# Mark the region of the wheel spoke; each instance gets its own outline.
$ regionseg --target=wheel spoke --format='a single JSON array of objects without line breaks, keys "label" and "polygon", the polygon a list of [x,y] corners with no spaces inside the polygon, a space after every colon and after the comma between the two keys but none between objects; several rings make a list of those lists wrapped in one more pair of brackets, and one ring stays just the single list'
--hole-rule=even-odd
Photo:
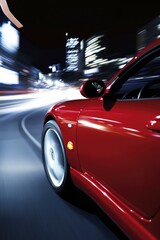
[{"label": "wheel spoke", "polygon": [[64,161],[64,156],[63,156],[61,143],[55,132],[53,130],[49,129],[46,133],[45,135],[44,144],[45,155],[46,163],[47,170],[52,182],[56,187],[61,185],[63,181],[65,172]]}]

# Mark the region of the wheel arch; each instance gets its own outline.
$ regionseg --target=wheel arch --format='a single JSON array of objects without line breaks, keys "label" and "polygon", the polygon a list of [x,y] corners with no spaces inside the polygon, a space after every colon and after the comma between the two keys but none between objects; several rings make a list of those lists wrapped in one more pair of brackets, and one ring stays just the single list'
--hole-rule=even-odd
[{"label": "wheel arch", "polygon": [[[74,147],[75,146],[73,150],[69,150],[67,147],[67,143],[69,142],[68,135],[64,134],[63,128],[60,126],[59,122],[55,116],[51,114],[47,114],[45,117],[44,122],[44,126],[48,121],[52,120],[55,121],[58,125],[60,129],[62,136],[64,146],[67,158],[67,161],[69,165],[69,167],[71,167],[79,171],[82,171],[78,156],[77,145],[75,141]],[[75,137],[76,140],[76,135]],[[75,133],[76,134],[76,130]]]}]

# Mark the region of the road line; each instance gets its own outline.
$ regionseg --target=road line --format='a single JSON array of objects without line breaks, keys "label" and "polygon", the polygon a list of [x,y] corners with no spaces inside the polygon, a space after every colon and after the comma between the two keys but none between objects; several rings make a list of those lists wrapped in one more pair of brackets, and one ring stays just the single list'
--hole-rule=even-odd
[{"label": "road line", "polygon": [[26,118],[30,115],[31,115],[31,113],[27,115],[22,119],[21,124],[21,126],[23,130],[30,140],[41,150],[41,145],[30,133],[27,129],[25,125]]}]

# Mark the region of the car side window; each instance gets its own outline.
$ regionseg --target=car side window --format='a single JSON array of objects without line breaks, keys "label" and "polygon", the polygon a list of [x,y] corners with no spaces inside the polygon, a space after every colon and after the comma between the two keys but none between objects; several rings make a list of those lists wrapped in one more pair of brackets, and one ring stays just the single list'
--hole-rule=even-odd
[{"label": "car side window", "polygon": [[133,71],[133,72],[118,90],[114,93],[114,97],[117,99],[133,99],[152,98],[160,98],[160,57],[158,56],[153,59],[142,66],[140,68],[138,71]]}]

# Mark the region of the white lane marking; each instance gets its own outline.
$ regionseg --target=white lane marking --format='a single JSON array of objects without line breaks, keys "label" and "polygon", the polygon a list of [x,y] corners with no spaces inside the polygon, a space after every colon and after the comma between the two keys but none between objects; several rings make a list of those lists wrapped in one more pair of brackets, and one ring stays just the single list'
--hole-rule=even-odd
[{"label": "white lane marking", "polygon": [[25,120],[26,122],[27,116],[28,118],[30,114],[31,116],[31,113],[27,115],[22,119],[21,124],[21,126],[22,128],[25,133],[34,144],[41,150],[41,145],[30,133],[27,129],[25,125]]}]

